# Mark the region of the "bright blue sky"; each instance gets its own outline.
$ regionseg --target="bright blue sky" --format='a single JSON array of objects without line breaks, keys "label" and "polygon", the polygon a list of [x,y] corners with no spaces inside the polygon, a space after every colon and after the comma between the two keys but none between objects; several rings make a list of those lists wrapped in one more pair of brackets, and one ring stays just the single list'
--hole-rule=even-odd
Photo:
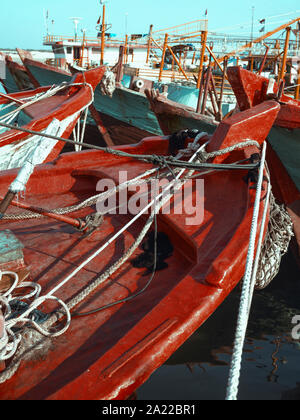
[{"label": "bright blue sky", "polygon": [[[107,21],[113,25],[111,32],[124,35],[125,31],[125,23],[127,19],[128,33],[147,33],[151,22],[157,30],[203,18],[206,9],[208,9],[209,30],[217,30],[221,32],[250,34],[251,29],[252,7],[255,6],[255,21],[256,25],[259,19],[267,18],[267,31],[295,17],[300,16],[300,5],[299,0],[289,0],[288,4],[278,0],[244,0],[240,1],[234,0],[129,0],[107,0]],[[54,25],[49,25],[54,35],[66,35],[73,34],[73,24],[69,18],[74,16],[83,18],[78,28],[87,28],[87,37],[94,37],[96,33],[95,27],[102,10],[99,0],[2,0],[0,16],[0,48],[42,48],[42,38],[46,31],[43,11],[49,10],[49,21],[54,20]],[[258,36],[259,24],[254,34]]]}]

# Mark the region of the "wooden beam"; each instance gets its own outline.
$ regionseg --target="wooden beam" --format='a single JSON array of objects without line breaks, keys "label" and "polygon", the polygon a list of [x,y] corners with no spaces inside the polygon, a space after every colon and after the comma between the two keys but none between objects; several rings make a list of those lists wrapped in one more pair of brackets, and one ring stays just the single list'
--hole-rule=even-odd
[{"label": "wooden beam", "polygon": [[114,146],[114,144],[99,114],[94,105],[93,104],[89,106],[89,110],[96,124],[98,129],[104,140],[107,146]]},{"label": "wooden beam", "polygon": [[146,63],[150,62],[149,61],[151,47],[152,39],[153,25],[150,25],[149,33],[149,37],[147,50],[147,54]]},{"label": "wooden beam", "polygon": [[167,47],[168,35],[169,34],[165,34],[164,44],[162,52],[162,58],[161,60],[160,69],[158,81],[160,82],[162,78],[163,69],[164,65],[165,55]]},{"label": "wooden beam", "polygon": [[291,27],[287,27],[286,30],[286,35],[284,51],[282,61],[282,63],[279,75],[279,81],[284,79],[286,71],[286,66],[287,58],[289,43],[290,35],[291,31]]},{"label": "wooden beam", "polygon": [[176,63],[186,79],[186,80],[190,80],[189,79],[187,75],[183,69],[178,59],[169,45],[167,45],[167,47]]},{"label": "wooden beam", "polygon": [[199,71],[198,74],[197,89],[201,88],[200,87],[200,84],[202,79],[203,67],[205,51],[206,47],[207,37],[207,31],[203,31],[202,36],[202,47],[200,57]]},{"label": "wooden beam", "polygon": [[105,5],[103,5],[103,9],[102,24],[101,42],[101,57],[100,64],[103,65],[104,63],[104,57],[105,39]]}]

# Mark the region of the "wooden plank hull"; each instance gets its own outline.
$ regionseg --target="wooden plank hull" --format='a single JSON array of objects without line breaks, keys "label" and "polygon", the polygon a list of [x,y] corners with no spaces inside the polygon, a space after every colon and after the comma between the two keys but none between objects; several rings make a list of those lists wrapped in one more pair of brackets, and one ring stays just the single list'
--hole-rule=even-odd
[{"label": "wooden plank hull", "polygon": [[0,79],[7,93],[11,93],[16,92],[20,90],[25,90],[32,89],[39,86],[38,84],[34,84],[32,83],[28,74],[26,68],[18,63],[14,62],[10,56],[5,56],[1,53],[0,53],[5,63],[5,79],[2,80]]},{"label": "wooden plank hull", "polygon": [[1,79],[1,82],[4,87],[5,91],[8,93],[16,92],[20,90],[17,84],[15,79],[12,75],[6,64],[5,67],[5,79]]},{"label": "wooden plank hull", "polygon": [[145,90],[152,110],[156,116],[164,135],[169,135],[174,133],[183,129],[196,129],[212,134],[219,124],[212,118],[196,113],[193,109],[189,107],[170,100],[155,91]]},{"label": "wooden plank hull", "polygon": [[[58,122],[54,132],[49,132],[49,134],[64,138],[69,138],[80,116],[81,111],[92,103],[94,93],[90,90],[97,85],[104,75],[106,68],[103,67],[86,73],[85,77],[90,86],[83,84],[83,78],[81,74],[74,76],[73,83],[78,83],[80,86],[66,87],[56,94],[40,100],[27,106],[20,115],[20,120],[16,115],[16,120],[11,122],[12,126],[14,122],[22,125],[22,115],[24,124],[22,128],[36,132],[40,132],[47,131],[54,120]],[[41,140],[40,136],[36,135],[30,135],[24,131],[4,129],[0,127],[0,170],[10,169],[23,166],[24,162],[34,151]],[[49,139],[45,139],[42,147],[39,148],[41,154],[39,159],[40,163],[50,161],[57,157],[65,145],[64,141]],[[51,86],[30,91],[26,91],[13,94],[5,98],[0,98],[0,105],[3,106],[18,100],[20,104],[24,103],[39,94],[46,94]]]},{"label": "wooden plank hull", "polygon": [[[128,143],[134,139],[135,142],[140,140],[145,136],[154,134],[159,135],[163,134],[154,113],[150,110],[147,98],[142,94],[123,87],[117,87],[112,98],[103,95],[98,87],[95,91],[95,96],[94,105],[103,120],[110,121],[107,127],[114,144],[121,144]],[[40,63],[34,60],[24,59],[24,63],[27,69],[42,86],[53,84],[58,84],[63,81],[70,80],[72,76],[71,73]],[[132,140],[126,133],[121,132],[123,127],[128,127],[133,135]]]}]

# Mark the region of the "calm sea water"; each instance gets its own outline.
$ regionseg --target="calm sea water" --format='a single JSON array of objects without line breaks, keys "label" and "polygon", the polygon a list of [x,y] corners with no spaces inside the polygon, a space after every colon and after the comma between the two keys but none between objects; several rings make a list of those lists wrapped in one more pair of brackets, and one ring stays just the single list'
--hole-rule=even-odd
[{"label": "calm sea water", "polygon": [[[246,400],[286,400],[300,399],[300,342],[295,341],[290,337],[293,326],[291,321],[294,315],[300,315],[300,271],[294,260],[293,256],[290,251],[283,259],[280,272],[271,285],[263,291],[256,292],[253,301],[244,352],[239,392],[239,399]],[[223,400],[225,396],[240,295],[238,288],[231,295],[207,322],[160,368],[149,379],[137,392],[137,400]]]}]

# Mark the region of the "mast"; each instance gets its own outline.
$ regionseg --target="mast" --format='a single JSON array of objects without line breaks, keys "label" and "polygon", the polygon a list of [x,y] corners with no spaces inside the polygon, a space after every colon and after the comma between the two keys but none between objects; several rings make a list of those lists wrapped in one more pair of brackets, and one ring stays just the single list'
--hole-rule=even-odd
[{"label": "mast", "polygon": [[256,7],[252,6],[252,20],[251,35],[251,42],[253,41],[254,31],[254,12],[255,8]]},{"label": "mast", "polygon": [[105,17],[106,7],[104,3],[104,0],[100,0],[100,4],[103,4],[102,17],[102,23],[101,40],[101,55],[100,64],[103,65],[104,63],[104,57],[105,39]]}]

